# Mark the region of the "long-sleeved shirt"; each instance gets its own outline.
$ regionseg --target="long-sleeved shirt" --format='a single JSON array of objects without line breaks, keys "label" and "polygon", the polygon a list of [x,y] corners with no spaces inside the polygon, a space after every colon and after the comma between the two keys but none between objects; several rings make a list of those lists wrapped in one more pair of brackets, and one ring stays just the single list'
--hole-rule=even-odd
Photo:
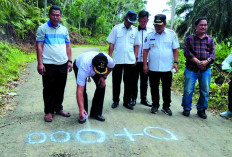
[{"label": "long-sleeved shirt", "polygon": [[[184,45],[184,55],[186,58],[186,68],[191,71],[197,72],[200,70],[197,65],[197,64],[191,61],[192,58],[195,57],[199,60],[202,61],[206,60],[210,57],[212,61],[209,63],[211,63],[214,61],[215,57],[215,49],[214,40],[212,36],[207,35],[202,39],[201,39],[194,34],[186,37]],[[206,68],[206,71],[209,67],[210,69],[210,64],[208,64]]]}]

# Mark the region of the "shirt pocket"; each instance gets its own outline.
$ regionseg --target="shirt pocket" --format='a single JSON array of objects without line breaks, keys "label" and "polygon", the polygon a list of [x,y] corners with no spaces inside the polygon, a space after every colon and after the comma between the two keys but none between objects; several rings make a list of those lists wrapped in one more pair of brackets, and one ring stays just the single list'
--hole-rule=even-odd
[{"label": "shirt pocket", "polygon": [[130,44],[133,44],[134,46],[135,41],[135,37],[132,33],[131,35],[130,37],[129,41],[130,39]]},{"label": "shirt pocket", "polygon": [[155,40],[151,40],[149,43],[149,46],[150,48],[154,48],[158,45],[157,44]]},{"label": "shirt pocket", "polygon": [[122,43],[123,41],[123,34],[121,33],[117,33],[117,37],[116,35],[117,39],[117,42]]},{"label": "shirt pocket", "polygon": [[170,41],[164,41],[164,46],[170,48],[172,48],[172,42]]}]

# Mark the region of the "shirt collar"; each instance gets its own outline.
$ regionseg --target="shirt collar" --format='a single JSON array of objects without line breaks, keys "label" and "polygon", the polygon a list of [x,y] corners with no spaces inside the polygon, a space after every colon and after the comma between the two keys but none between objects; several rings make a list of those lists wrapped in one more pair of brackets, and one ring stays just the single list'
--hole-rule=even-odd
[{"label": "shirt collar", "polygon": [[[207,34],[206,33],[204,38],[201,39],[208,38],[209,38],[209,35]],[[193,36],[200,39],[196,34],[197,33],[193,34]]]},{"label": "shirt collar", "polygon": [[138,28],[139,32],[141,30],[147,30],[146,26],[145,28],[141,28],[139,25]]},{"label": "shirt collar", "polygon": [[127,28],[123,22],[122,24],[122,28],[124,28],[128,30],[131,30],[132,29],[132,25],[131,27],[127,29]]},{"label": "shirt collar", "polygon": [[[47,23],[49,27],[54,27],[51,23],[49,19]],[[60,27],[60,23],[58,23],[58,27]]]},{"label": "shirt collar", "polygon": [[[160,35],[164,33],[167,33],[167,29],[165,27],[164,30]],[[153,34],[160,34],[158,33],[157,33],[155,29],[154,30],[155,33]]]}]

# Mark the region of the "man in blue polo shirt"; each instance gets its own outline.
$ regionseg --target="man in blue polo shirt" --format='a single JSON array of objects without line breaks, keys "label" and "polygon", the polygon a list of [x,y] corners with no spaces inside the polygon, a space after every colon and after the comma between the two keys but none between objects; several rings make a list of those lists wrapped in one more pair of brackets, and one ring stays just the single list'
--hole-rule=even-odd
[{"label": "man in blue polo shirt", "polygon": [[67,28],[63,26],[59,23],[62,16],[61,13],[60,7],[56,6],[52,6],[49,11],[49,16],[50,20],[42,25],[38,28],[36,36],[37,56],[38,64],[37,69],[39,74],[42,75],[43,85],[44,112],[45,112],[44,120],[47,122],[51,122],[53,117],[54,113],[67,117],[70,117],[70,113],[63,110],[62,104],[64,95],[64,90],[66,85],[67,75],[67,71],[72,71],[71,51],[70,42],[69,36]]}]

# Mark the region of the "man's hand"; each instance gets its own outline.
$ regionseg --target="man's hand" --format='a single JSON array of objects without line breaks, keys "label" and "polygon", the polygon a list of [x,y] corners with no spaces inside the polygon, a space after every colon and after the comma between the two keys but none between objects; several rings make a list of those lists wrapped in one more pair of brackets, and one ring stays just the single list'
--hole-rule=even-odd
[{"label": "man's hand", "polygon": [[174,63],[171,69],[175,69],[177,73],[178,71],[178,64]]},{"label": "man's hand", "polygon": [[45,68],[43,64],[38,64],[37,66],[37,70],[40,75],[44,75],[45,71],[46,72]]},{"label": "man's hand", "polygon": [[144,65],[143,66],[143,70],[145,74],[147,74],[149,70],[148,66],[146,64]]},{"label": "man's hand", "polygon": [[84,110],[79,110],[79,118],[80,120],[84,120],[84,116],[82,115],[88,116],[87,112],[83,109]]},{"label": "man's hand", "polygon": [[209,63],[206,59],[205,61],[199,61],[197,64],[197,65],[201,70],[205,70],[208,63]]},{"label": "man's hand", "polygon": [[72,63],[70,62],[68,62],[68,71],[71,72],[72,70]]},{"label": "man's hand", "polygon": [[106,86],[105,79],[102,77],[101,77],[98,82],[98,86],[101,88],[104,88]]}]

